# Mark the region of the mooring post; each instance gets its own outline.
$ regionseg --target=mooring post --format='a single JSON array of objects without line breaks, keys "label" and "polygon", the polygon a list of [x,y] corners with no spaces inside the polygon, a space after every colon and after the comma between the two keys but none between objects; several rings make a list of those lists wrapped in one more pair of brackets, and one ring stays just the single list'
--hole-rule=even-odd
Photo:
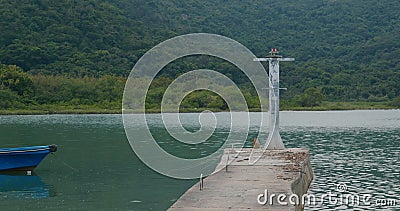
[{"label": "mooring post", "polygon": [[199,187],[200,185],[200,190],[204,189],[203,188],[203,174],[201,174],[200,177],[200,182]]},{"label": "mooring post", "polygon": [[268,139],[270,142],[266,149],[284,149],[285,147],[281,138],[279,131],[279,89],[280,91],[279,84],[279,61],[294,61],[294,58],[282,58],[282,56],[278,55],[279,51],[275,48],[272,48],[269,56],[265,58],[256,58],[252,61],[269,61],[269,88],[268,86],[269,92],[269,123],[270,121],[269,130],[269,135]]}]

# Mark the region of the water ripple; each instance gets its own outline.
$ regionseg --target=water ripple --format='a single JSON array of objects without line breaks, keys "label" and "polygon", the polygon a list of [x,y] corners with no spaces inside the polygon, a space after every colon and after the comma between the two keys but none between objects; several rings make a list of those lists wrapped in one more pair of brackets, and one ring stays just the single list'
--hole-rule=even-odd
[{"label": "water ripple", "polygon": [[290,137],[288,145],[306,147],[311,149],[311,161],[315,175],[315,177],[308,194],[314,194],[319,197],[330,192],[339,194],[336,189],[336,184],[346,184],[348,188],[346,194],[361,196],[367,194],[371,194],[371,202],[374,206],[362,204],[350,207],[340,206],[334,206],[328,203],[324,203],[318,206],[307,206],[306,210],[352,209],[367,210],[372,210],[384,208],[394,208],[396,207],[375,206],[375,202],[380,199],[391,200],[397,200],[397,206],[400,202],[398,200],[400,194],[399,187],[400,175],[400,165],[398,161],[400,151],[399,140],[400,129],[382,129],[360,128],[324,129],[324,131],[316,130],[309,130],[306,128],[297,128],[293,130],[286,130],[282,136],[285,137]]}]

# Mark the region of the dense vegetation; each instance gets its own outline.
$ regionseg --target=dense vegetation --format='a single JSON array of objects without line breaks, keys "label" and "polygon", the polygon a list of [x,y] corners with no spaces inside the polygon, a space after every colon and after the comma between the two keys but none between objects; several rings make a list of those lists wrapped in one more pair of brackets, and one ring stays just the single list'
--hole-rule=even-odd
[{"label": "dense vegetation", "polygon": [[[390,107],[400,107],[400,41],[400,2],[387,0],[376,1],[370,0],[310,0],[306,1],[288,0],[284,3],[270,0],[234,1],[216,0],[211,2],[196,0],[179,1],[141,0],[90,0],[86,1],[64,0],[55,1],[49,0],[20,1],[0,0],[0,78],[0,109],[50,109],[55,106],[70,109],[120,109],[122,92],[126,77],[137,60],[149,49],[160,42],[177,35],[196,32],[216,33],[232,38],[242,43],[259,56],[265,55],[270,47],[277,47],[284,55],[296,58],[296,62],[282,65],[281,86],[289,89],[282,94],[284,108],[307,107],[323,105],[325,101],[383,102]],[[214,69],[233,79],[243,89],[251,107],[258,107],[248,80],[233,66],[214,57],[182,58],[163,69],[156,84],[164,84],[159,87],[154,86],[154,99],[148,99],[149,108],[157,109],[161,88],[178,75],[196,68]],[[195,92],[185,100],[182,108],[204,106],[222,110],[226,109],[226,104],[215,95],[205,92]]]}]

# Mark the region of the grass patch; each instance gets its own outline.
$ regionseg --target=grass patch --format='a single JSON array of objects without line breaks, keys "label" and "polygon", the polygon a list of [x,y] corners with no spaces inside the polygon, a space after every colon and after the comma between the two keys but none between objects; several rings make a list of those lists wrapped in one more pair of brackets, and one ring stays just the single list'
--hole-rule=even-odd
[{"label": "grass patch", "polygon": [[[28,108],[18,109],[0,109],[0,115],[32,115],[55,114],[121,114],[122,112],[121,108],[103,108],[93,105],[80,105],[76,106],[66,105],[36,105]],[[393,106],[386,102],[332,102],[324,101],[320,106],[308,107],[291,107],[286,105],[282,105],[281,110],[306,111],[317,111],[340,110],[367,110],[390,109],[399,109],[399,107]],[[223,112],[229,110],[223,110],[212,108],[181,108],[180,111],[182,113],[197,113],[201,112],[205,110],[209,110],[215,112]],[[162,111],[158,108],[154,109],[146,109],[146,113],[159,113]],[[249,111],[252,112],[260,112],[260,108],[250,108]],[[131,113],[139,113],[133,111]]]}]

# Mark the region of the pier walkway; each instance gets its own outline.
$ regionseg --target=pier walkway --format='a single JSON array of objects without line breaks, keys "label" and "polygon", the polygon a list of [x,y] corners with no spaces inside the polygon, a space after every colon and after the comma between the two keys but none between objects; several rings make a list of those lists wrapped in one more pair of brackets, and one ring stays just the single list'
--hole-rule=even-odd
[{"label": "pier walkway", "polygon": [[[299,205],[295,206],[290,204],[289,198],[293,194],[299,196],[301,203],[301,196],[306,193],[313,179],[313,174],[310,162],[308,149],[298,148],[291,148],[280,150],[266,150],[258,162],[252,165],[247,162],[251,151],[249,148],[244,148],[236,158],[232,156],[240,149],[226,149],[219,165],[223,165],[224,169],[216,173],[209,176],[203,180],[203,187],[200,191],[200,182],[193,186],[186,192],[170,207],[169,211],[194,210],[294,210],[303,210],[303,206]],[[280,200],[289,204],[287,205],[279,204],[277,200],[279,194],[283,194],[287,198]],[[234,160],[225,169],[228,156]],[[293,202],[297,198],[291,198]],[[272,199],[272,206],[269,199]]]}]

